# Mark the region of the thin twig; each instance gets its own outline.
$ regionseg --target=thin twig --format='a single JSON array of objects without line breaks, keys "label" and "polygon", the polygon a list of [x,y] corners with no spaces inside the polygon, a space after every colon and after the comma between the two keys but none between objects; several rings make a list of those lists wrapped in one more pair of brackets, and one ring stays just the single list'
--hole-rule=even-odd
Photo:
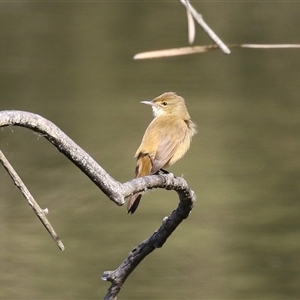
[{"label": "thin twig", "polygon": [[187,47],[175,48],[158,50],[143,52],[137,54],[132,58],[137,59],[148,59],[159,58],[177,56],[192,54],[199,53],[203,53],[211,50],[215,50],[218,49],[218,45],[208,45],[206,46],[201,46]]},{"label": "thin twig", "polygon": [[238,45],[232,45],[232,47],[248,48],[257,49],[285,49],[300,48],[300,44],[242,44]]},{"label": "thin twig", "polygon": [[198,13],[190,3],[188,0],[179,0],[186,8],[190,12],[197,23],[201,26],[204,31],[218,46],[225,54],[230,54],[230,50],[208,25],[204,20],[201,14]]},{"label": "thin twig", "polygon": [[[134,56],[134,59],[151,59],[156,58],[171,57],[185,55],[204,53],[209,51],[218,49],[218,45],[204,45],[202,46],[186,47],[166,49],[160,50],[151,51],[139,53]],[[239,48],[260,49],[295,49],[300,48],[300,44],[235,44],[227,46],[230,48]]]},{"label": "thin twig", "polygon": [[188,39],[190,44],[192,44],[194,41],[196,32],[195,29],[195,24],[194,19],[191,12],[190,8],[190,4],[188,0],[183,0],[186,2],[187,22],[188,20]]},{"label": "thin twig", "polygon": [[18,188],[24,196],[26,200],[35,213],[42,223],[57,245],[62,252],[65,248],[64,245],[57,234],[48,220],[46,216],[46,213],[48,213],[48,209],[42,210],[31,194],[19,176],[9,162],[1,150],[0,151],[0,161],[12,179],[14,183]]}]

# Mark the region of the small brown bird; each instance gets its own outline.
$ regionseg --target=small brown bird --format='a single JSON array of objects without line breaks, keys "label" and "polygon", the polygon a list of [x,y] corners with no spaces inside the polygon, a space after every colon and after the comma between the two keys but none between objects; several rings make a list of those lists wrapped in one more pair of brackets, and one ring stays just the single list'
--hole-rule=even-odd
[{"label": "small brown bird", "polygon": [[[185,105],[184,99],[173,92],[167,92],[150,101],[142,101],[141,103],[153,106],[152,107],[154,118],[148,127],[143,137],[141,144],[136,152],[135,157],[137,157],[137,165],[135,171],[136,178],[156,173],[161,169],[172,165],[185,155],[188,149],[189,149],[192,137],[196,132],[196,126],[192,121]],[[128,201],[127,208],[128,213],[134,213],[140,202],[143,193],[138,193],[131,196]]]}]

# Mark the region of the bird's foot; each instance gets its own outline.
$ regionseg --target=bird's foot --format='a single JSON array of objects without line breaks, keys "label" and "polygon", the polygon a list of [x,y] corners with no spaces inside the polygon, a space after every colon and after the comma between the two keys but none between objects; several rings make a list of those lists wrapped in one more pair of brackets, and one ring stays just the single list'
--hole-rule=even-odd
[{"label": "bird's foot", "polygon": [[154,174],[158,175],[169,174],[169,172],[167,170],[161,169],[159,170]]}]

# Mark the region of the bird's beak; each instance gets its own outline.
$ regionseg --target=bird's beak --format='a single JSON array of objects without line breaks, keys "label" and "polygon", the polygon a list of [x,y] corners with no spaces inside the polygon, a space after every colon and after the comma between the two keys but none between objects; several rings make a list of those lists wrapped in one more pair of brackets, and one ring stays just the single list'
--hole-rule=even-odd
[{"label": "bird's beak", "polygon": [[153,106],[155,104],[151,101],[141,101],[140,103],[149,105]]}]

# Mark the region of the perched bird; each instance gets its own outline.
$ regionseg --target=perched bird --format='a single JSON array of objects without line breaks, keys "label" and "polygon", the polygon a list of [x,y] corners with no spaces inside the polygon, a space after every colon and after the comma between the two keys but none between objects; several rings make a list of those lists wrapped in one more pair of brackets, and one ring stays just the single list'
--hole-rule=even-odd
[{"label": "perched bird", "polygon": [[[149,105],[152,107],[154,118],[146,130],[141,143],[134,156],[137,157],[137,165],[135,171],[136,178],[156,173],[161,169],[172,165],[185,155],[188,149],[189,149],[192,137],[196,132],[196,126],[192,121],[186,107],[184,99],[173,92],[167,92],[150,101],[142,101],[141,103]],[[137,193],[130,197],[127,204],[127,209],[128,213],[134,213],[139,204],[143,193]]]}]

